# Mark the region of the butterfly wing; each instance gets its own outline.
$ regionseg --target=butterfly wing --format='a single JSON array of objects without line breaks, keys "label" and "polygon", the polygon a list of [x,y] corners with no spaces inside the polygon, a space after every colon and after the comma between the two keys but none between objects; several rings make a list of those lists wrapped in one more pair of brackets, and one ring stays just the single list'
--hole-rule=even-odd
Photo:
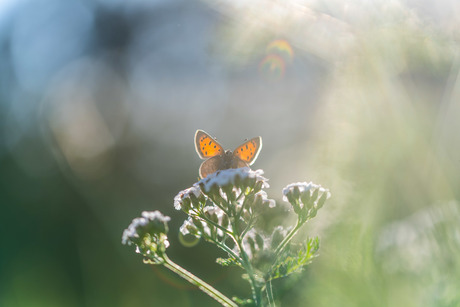
[{"label": "butterfly wing", "polygon": [[224,150],[222,146],[213,138],[209,134],[202,130],[197,130],[195,136],[195,145],[196,151],[201,159],[204,159],[224,154]]},{"label": "butterfly wing", "polygon": [[213,173],[219,170],[225,169],[225,162],[222,156],[218,155],[219,156],[215,156],[208,159],[202,163],[199,169],[199,174],[201,178],[204,178]]},{"label": "butterfly wing", "polygon": [[249,167],[249,164],[247,162],[243,161],[239,158],[234,156],[231,162],[230,167],[231,168],[236,168]]},{"label": "butterfly wing", "polygon": [[244,143],[238,147],[237,147],[233,153],[233,155],[249,165],[252,165],[256,159],[262,147],[262,138],[260,137],[256,137]]}]

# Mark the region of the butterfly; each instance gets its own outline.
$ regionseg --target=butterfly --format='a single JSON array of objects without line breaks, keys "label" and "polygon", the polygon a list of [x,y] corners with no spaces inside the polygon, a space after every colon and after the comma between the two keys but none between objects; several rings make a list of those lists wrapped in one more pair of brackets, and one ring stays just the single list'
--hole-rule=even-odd
[{"label": "butterfly", "polygon": [[233,152],[229,150],[225,150],[216,140],[203,130],[197,130],[195,136],[195,146],[197,153],[201,159],[207,159],[201,165],[199,169],[199,174],[201,178],[205,178],[210,174],[220,170],[233,168],[248,167],[254,163],[262,147],[262,140],[261,136],[250,139],[236,148]]}]

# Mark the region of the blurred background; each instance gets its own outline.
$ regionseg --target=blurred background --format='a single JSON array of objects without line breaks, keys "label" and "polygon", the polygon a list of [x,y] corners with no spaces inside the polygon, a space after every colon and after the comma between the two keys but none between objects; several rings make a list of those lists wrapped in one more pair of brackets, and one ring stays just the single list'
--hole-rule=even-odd
[{"label": "blurred background", "polygon": [[146,266],[132,248],[121,245],[122,231],[143,210],[160,210],[171,217],[169,257],[229,295],[249,296],[248,286],[237,268],[220,268],[213,260],[224,255],[203,241],[193,248],[182,247],[176,234],[186,215],[173,209],[173,196],[196,182],[201,161],[195,152],[193,139],[196,129],[204,129],[231,150],[245,139],[260,135],[265,145],[253,167],[263,169],[270,180],[269,196],[281,202],[281,189],[291,182],[312,181],[330,189],[333,196],[303,232],[321,238],[320,256],[300,275],[274,284],[281,306],[460,306],[460,67],[460,4],[455,0],[430,1],[288,0],[131,0],[1,0],[0,9],[0,306],[217,306],[216,302],[164,269]]}]

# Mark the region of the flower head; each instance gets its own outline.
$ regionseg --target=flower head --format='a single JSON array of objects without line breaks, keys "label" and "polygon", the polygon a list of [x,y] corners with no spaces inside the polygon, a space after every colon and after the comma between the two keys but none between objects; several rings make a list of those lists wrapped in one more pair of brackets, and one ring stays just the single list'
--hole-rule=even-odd
[{"label": "flower head", "polygon": [[255,209],[253,210],[263,210],[267,208],[273,208],[276,206],[276,202],[272,199],[269,199],[266,192],[262,190],[254,194],[254,203],[252,207]]},{"label": "flower head", "polygon": [[204,201],[204,196],[201,191],[200,187],[197,185],[195,185],[191,187],[179,192],[175,197],[174,200],[174,206],[176,210],[181,210],[181,208],[184,212],[188,213],[190,209],[199,207],[200,202]]},{"label": "flower head", "polygon": [[311,182],[299,182],[290,184],[283,189],[283,200],[288,202],[292,205],[295,212],[304,221],[311,217],[315,216],[318,209],[320,209],[326,200],[326,199],[330,197],[330,193],[328,189],[325,189],[319,185],[315,184]]},{"label": "flower head", "polygon": [[205,178],[196,183],[196,185],[200,186],[204,193],[208,193],[217,187],[220,188],[225,189],[229,187],[236,187],[241,189],[249,187],[260,189],[269,187],[268,183],[266,178],[262,176],[264,170],[252,170],[248,167],[241,168],[221,170],[209,175]]},{"label": "flower head", "polygon": [[126,245],[136,245],[137,249],[137,252],[146,255],[150,255],[159,252],[164,252],[169,245],[167,238],[168,227],[167,223],[170,221],[170,217],[164,215],[159,211],[147,212],[149,211],[143,211],[141,217],[135,218],[129,226],[124,230],[122,238],[122,243]]}]

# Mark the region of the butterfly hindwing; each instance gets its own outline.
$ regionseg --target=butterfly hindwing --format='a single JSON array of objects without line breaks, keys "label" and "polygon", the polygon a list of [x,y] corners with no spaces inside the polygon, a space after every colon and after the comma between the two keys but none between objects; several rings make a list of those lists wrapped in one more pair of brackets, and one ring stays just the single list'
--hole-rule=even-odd
[{"label": "butterfly hindwing", "polygon": [[196,150],[201,159],[211,158],[215,156],[224,154],[224,150],[222,146],[206,132],[202,130],[197,130],[195,137],[195,144]]},{"label": "butterfly hindwing", "polygon": [[249,165],[253,164],[253,163],[257,157],[261,149],[262,145],[262,141],[261,137],[256,137],[244,143],[238,147],[237,147],[233,153],[233,155],[243,161]]},{"label": "butterfly hindwing", "polygon": [[249,167],[248,164],[237,157],[233,156],[228,159],[227,156],[222,156],[218,155],[210,158],[203,162],[200,167],[199,172],[200,177],[203,178],[207,177],[208,175],[224,169],[234,168]]},{"label": "butterfly hindwing", "polygon": [[202,163],[199,169],[199,174],[201,178],[205,178],[206,177],[210,174],[215,172],[219,170],[225,169],[224,161],[222,157],[220,156],[216,156],[208,159]]}]

